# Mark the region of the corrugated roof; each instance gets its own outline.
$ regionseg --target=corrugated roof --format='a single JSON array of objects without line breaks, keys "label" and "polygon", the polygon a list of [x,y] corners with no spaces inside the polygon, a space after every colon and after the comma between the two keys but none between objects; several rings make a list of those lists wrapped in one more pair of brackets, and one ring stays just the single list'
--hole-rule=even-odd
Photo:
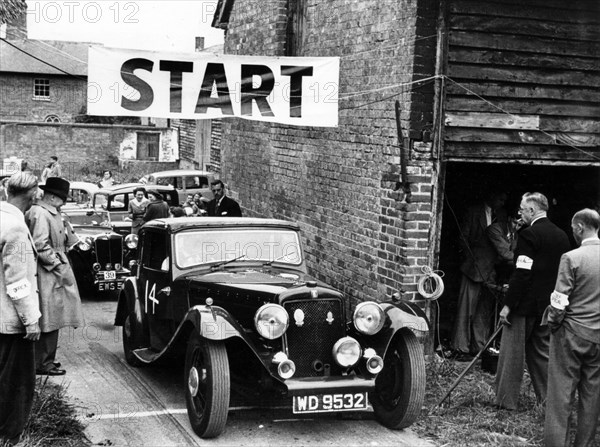
[{"label": "corrugated roof", "polygon": [[0,41],[0,72],[9,72],[65,75],[65,73],[77,76],[87,76],[88,47],[89,43],[53,41],[47,41],[27,39],[21,40]]}]

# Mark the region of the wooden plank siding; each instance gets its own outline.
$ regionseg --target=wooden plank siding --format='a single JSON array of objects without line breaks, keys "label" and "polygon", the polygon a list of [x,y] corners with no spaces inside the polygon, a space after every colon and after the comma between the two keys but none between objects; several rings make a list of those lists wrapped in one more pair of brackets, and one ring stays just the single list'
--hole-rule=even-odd
[{"label": "wooden plank siding", "polygon": [[448,161],[485,160],[491,161],[567,163],[600,165],[600,0],[451,0],[447,13],[447,60],[444,99],[443,159]]}]

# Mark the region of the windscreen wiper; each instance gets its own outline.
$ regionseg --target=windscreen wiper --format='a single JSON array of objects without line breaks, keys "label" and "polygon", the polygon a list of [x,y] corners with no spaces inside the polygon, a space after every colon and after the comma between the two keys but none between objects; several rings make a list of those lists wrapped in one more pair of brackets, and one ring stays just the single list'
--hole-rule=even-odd
[{"label": "windscreen wiper", "polygon": [[211,266],[211,271],[214,271],[228,264],[236,261],[246,257],[246,255],[244,254],[235,258],[215,264]]}]

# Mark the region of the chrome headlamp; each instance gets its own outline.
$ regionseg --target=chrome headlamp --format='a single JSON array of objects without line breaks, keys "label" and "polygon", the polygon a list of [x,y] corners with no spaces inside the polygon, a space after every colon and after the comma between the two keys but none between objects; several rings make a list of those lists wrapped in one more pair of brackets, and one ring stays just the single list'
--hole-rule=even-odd
[{"label": "chrome headlamp", "polygon": [[373,335],[379,332],[383,327],[385,320],[385,313],[379,304],[374,302],[362,302],[355,308],[353,319],[355,328],[361,333],[367,335]]},{"label": "chrome headlamp", "polygon": [[81,251],[88,251],[92,248],[93,244],[93,238],[89,236],[86,237],[78,241],[77,246]]},{"label": "chrome headlamp", "polygon": [[139,239],[137,235],[133,234],[130,234],[125,237],[125,244],[127,248],[132,249],[137,248],[138,242]]},{"label": "chrome headlamp", "polygon": [[355,365],[361,357],[361,347],[357,340],[348,336],[340,339],[335,343],[332,352],[334,358],[337,364],[342,367],[349,367]]},{"label": "chrome headlamp", "polygon": [[255,327],[261,336],[268,339],[275,339],[281,337],[287,329],[289,322],[289,315],[283,307],[277,304],[269,303],[260,307],[256,313],[254,319]]}]

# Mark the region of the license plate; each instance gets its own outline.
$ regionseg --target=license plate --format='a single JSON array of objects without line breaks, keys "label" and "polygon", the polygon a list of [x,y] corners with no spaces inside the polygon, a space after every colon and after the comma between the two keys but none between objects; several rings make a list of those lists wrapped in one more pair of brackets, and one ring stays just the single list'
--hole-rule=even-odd
[{"label": "license plate", "polygon": [[327,412],[350,411],[366,409],[368,405],[367,392],[362,393],[350,393],[328,394],[323,394],[299,396],[293,396],[293,413],[312,413]]},{"label": "license plate", "polygon": [[118,290],[122,288],[124,283],[121,281],[119,282],[103,283],[99,283],[98,286],[98,291],[103,291]]},{"label": "license plate", "polygon": [[116,279],[116,271],[105,271],[104,274],[104,279],[107,280],[112,280]]}]

